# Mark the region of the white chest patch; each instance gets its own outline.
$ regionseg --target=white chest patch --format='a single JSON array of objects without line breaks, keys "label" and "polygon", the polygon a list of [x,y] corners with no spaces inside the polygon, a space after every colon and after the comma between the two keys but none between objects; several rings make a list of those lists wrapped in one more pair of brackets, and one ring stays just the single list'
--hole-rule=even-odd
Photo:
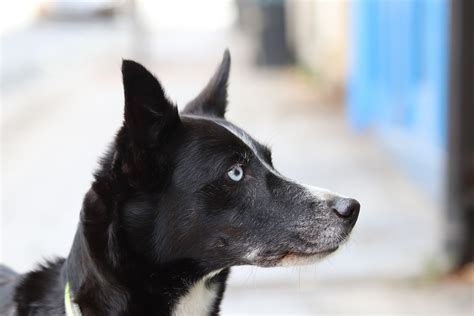
[{"label": "white chest patch", "polygon": [[217,284],[206,285],[207,280],[211,278],[221,271],[216,272],[208,275],[196,283],[189,289],[188,293],[181,297],[174,309],[172,315],[175,316],[202,316],[209,315],[212,309],[215,300],[217,296]]}]

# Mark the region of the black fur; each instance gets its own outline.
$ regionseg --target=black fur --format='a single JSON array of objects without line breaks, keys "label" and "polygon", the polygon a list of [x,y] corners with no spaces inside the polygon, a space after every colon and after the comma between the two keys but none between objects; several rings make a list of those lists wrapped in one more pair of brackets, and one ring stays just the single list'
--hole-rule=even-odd
[{"label": "black fur", "polygon": [[[174,311],[178,302],[200,281],[207,276],[206,287],[216,291],[209,313],[217,316],[230,266],[247,264],[274,266],[291,257],[303,257],[331,252],[348,236],[357,218],[358,208],[348,216],[338,216],[334,198],[319,199],[302,186],[281,176],[273,167],[270,150],[224,119],[227,102],[227,84],[231,57],[226,50],[222,63],[204,90],[179,114],[177,108],[167,98],[158,80],[141,65],[124,59],[122,69],[125,98],[124,123],[100,164],[91,187],[85,196],[76,235],[68,257],[41,266],[36,270],[20,276],[0,270],[1,313],[12,307],[20,315],[64,315],[63,295],[65,283],[69,281],[75,302],[79,305],[83,315],[169,315]],[[241,167],[245,175],[238,181],[232,180],[227,172]]]},{"label": "black fur", "polygon": [[221,118],[223,118],[226,110],[227,102],[227,87],[231,60],[229,51],[227,49],[224,54],[223,59],[220,66],[201,93],[194,99],[188,103],[182,113],[189,113],[197,115],[214,116]]}]

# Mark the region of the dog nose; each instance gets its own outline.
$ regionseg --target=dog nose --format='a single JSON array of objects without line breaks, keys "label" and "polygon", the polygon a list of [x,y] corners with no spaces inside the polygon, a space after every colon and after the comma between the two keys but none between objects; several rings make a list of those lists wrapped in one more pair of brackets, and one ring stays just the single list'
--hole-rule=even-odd
[{"label": "dog nose", "polygon": [[357,200],[349,198],[338,198],[333,202],[333,206],[332,208],[335,213],[340,217],[347,218],[354,216],[355,216],[359,213],[360,209],[360,204]]}]

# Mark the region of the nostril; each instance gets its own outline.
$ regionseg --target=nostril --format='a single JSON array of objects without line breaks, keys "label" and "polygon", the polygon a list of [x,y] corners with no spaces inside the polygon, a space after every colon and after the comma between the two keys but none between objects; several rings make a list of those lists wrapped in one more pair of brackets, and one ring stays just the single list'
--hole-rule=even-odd
[{"label": "nostril", "polygon": [[340,198],[335,201],[335,202],[332,209],[338,216],[345,218],[351,217],[353,215],[359,212],[360,208],[360,205],[358,201],[354,199],[346,198]]}]

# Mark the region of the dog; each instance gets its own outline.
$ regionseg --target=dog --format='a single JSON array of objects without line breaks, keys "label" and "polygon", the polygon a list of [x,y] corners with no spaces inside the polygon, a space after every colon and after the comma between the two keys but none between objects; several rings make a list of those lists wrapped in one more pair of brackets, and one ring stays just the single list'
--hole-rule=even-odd
[{"label": "dog", "polygon": [[348,237],[358,218],[360,205],[355,199],[347,198],[326,190],[297,183],[280,174],[273,166],[271,150],[225,118],[230,61],[230,54],[226,49],[221,63],[203,91],[179,113],[177,108],[167,97],[159,81],[142,65],[130,60],[122,60],[122,72],[125,104],[123,124],[102,159],[91,186],[84,198],[79,223],[68,258],[51,261],[24,275],[19,275],[3,265],[0,269],[0,313],[13,315],[218,315],[231,266],[246,265],[269,267],[312,263],[334,252]]}]

